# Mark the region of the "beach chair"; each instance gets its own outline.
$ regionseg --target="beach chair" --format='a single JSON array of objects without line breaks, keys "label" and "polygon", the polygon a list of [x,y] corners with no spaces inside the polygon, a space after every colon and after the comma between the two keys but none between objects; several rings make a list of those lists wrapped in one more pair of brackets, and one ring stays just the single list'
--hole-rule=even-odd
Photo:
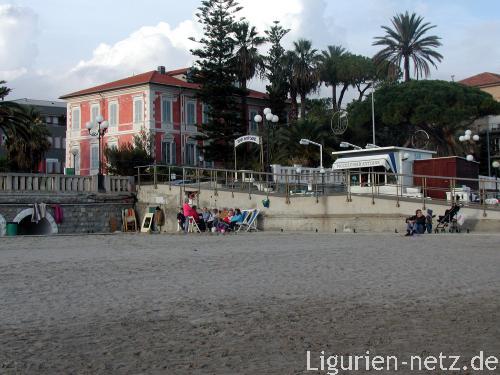
[{"label": "beach chair", "polygon": [[188,232],[191,233],[201,233],[201,231],[196,222],[192,216],[187,216],[186,219],[188,223]]},{"label": "beach chair", "polygon": [[123,232],[127,232],[132,231],[136,232],[137,230],[137,221],[134,209],[133,208],[129,208],[127,209],[123,209],[122,212],[122,222]]},{"label": "beach chair", "polygon": [[240,229],[245,231],[248,232],[254,231],[258,231],[257,224],[257,218],[260,212],[258,209],[254,209],[249,213],[248,218],[245,223],[242,222]]},{"label": "beach chair", "polygon": [[448,229],[449,233],[455,232],[459,233],[461,229],[457,223],[457,216],[460,210],[461,206],[457,204],[446,210],[444,215],[439,216],[437,225],[435,229],[435,233],[444,232]]},{"label": "beach chair", "polygon": [[253,211],[254,210],[242,210],[242,213],[243,217],[241,221],[237,223],[236,222],[235,231],[238,232],[241,230],[242,226],[248,223],[248,219],[250,218]]}]

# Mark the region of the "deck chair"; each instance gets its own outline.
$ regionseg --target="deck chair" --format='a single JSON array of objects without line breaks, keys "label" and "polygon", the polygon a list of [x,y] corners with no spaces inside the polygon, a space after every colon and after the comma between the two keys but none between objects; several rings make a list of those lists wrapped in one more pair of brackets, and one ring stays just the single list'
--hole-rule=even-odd
[{"label": "deck chair", "polygon": [[186,219],[188,223],[188,232],[191,233],[201,233],[201,231],[196,222],[192,216],[187,216]]},{"label": "deck chair", "polygon": [[137,221],[135,213],[135,211],[132,207],[127,209],[123,209],[122,212],[122,220],[123,232],[127,232],[132,231],[136,232],[137,230]]},{"label": "deck chair", "polygon": [[241,228],[241,230],[245,230],[246,232],[257,231],[258,231],[257,224],[257,218],[260,212],[258,209],[253,209],[255,210],[250,211],[246,223],[242,223]]},{"label": "deck chair", "polygon": [[242,210],[242,214],[243,216],[242,220],[236,223],[235,227],[235,231],[238,232],[242,229],[242,226],[248,223],[248,219],[250,218],[253,211],[254,210]]}]

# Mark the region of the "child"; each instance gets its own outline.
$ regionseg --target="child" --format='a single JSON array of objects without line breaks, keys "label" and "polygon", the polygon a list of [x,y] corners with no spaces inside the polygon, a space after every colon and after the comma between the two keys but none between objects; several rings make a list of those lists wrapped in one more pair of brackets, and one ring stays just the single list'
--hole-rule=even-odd
[{"label": "child", "polygon": [[435,215],[433,215],[433,210],[431,209],[427,209],[426,221],[426,225],[427,233],[430,234],[432,233],[433,225],[433,217],[434,219]]},{"label": "child", "polygon": [[184,215],[184,211],[182,207],[180,207],[177,215],[178,227],[178,232],[180,228],[180,230],[184,230],[185,226],[185,223],[186,219]]}]

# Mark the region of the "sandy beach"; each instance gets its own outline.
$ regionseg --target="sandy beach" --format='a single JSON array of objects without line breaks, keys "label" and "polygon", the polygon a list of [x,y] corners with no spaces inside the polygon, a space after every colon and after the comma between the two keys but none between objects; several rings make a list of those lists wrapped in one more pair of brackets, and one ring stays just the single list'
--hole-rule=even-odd
[{"label": "sandy beach", "polygon": [[480,350],[500,357],[500,235],[448,234],[405,238],[398,234],[386,235],[291,233],[256,233],[240,235],[109,235],[1,238],[0,246],[0,374],[310,374],[306,370],[306,351],[342,354],[371,353],[402,356],[446,353],[460,355],[464,364]]}]

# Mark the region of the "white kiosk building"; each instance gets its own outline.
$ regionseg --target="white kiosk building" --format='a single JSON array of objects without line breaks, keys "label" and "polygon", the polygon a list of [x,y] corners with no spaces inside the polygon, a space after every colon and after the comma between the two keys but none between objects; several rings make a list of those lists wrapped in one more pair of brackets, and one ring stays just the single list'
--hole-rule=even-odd
[{"label": "white kiosk building", "polygon": [[431,159],[436,152],[427,150],[391,146],[389,147],[376,147],[336,152],[331,153],[338,157],[333,164],[332,171],[343,172],[350,179],[345,183],[350,183],[351,193],[371,193],[374,185],[380,194],[399,195],[418,197],[421,189],[413,187],[413,160]]}]

